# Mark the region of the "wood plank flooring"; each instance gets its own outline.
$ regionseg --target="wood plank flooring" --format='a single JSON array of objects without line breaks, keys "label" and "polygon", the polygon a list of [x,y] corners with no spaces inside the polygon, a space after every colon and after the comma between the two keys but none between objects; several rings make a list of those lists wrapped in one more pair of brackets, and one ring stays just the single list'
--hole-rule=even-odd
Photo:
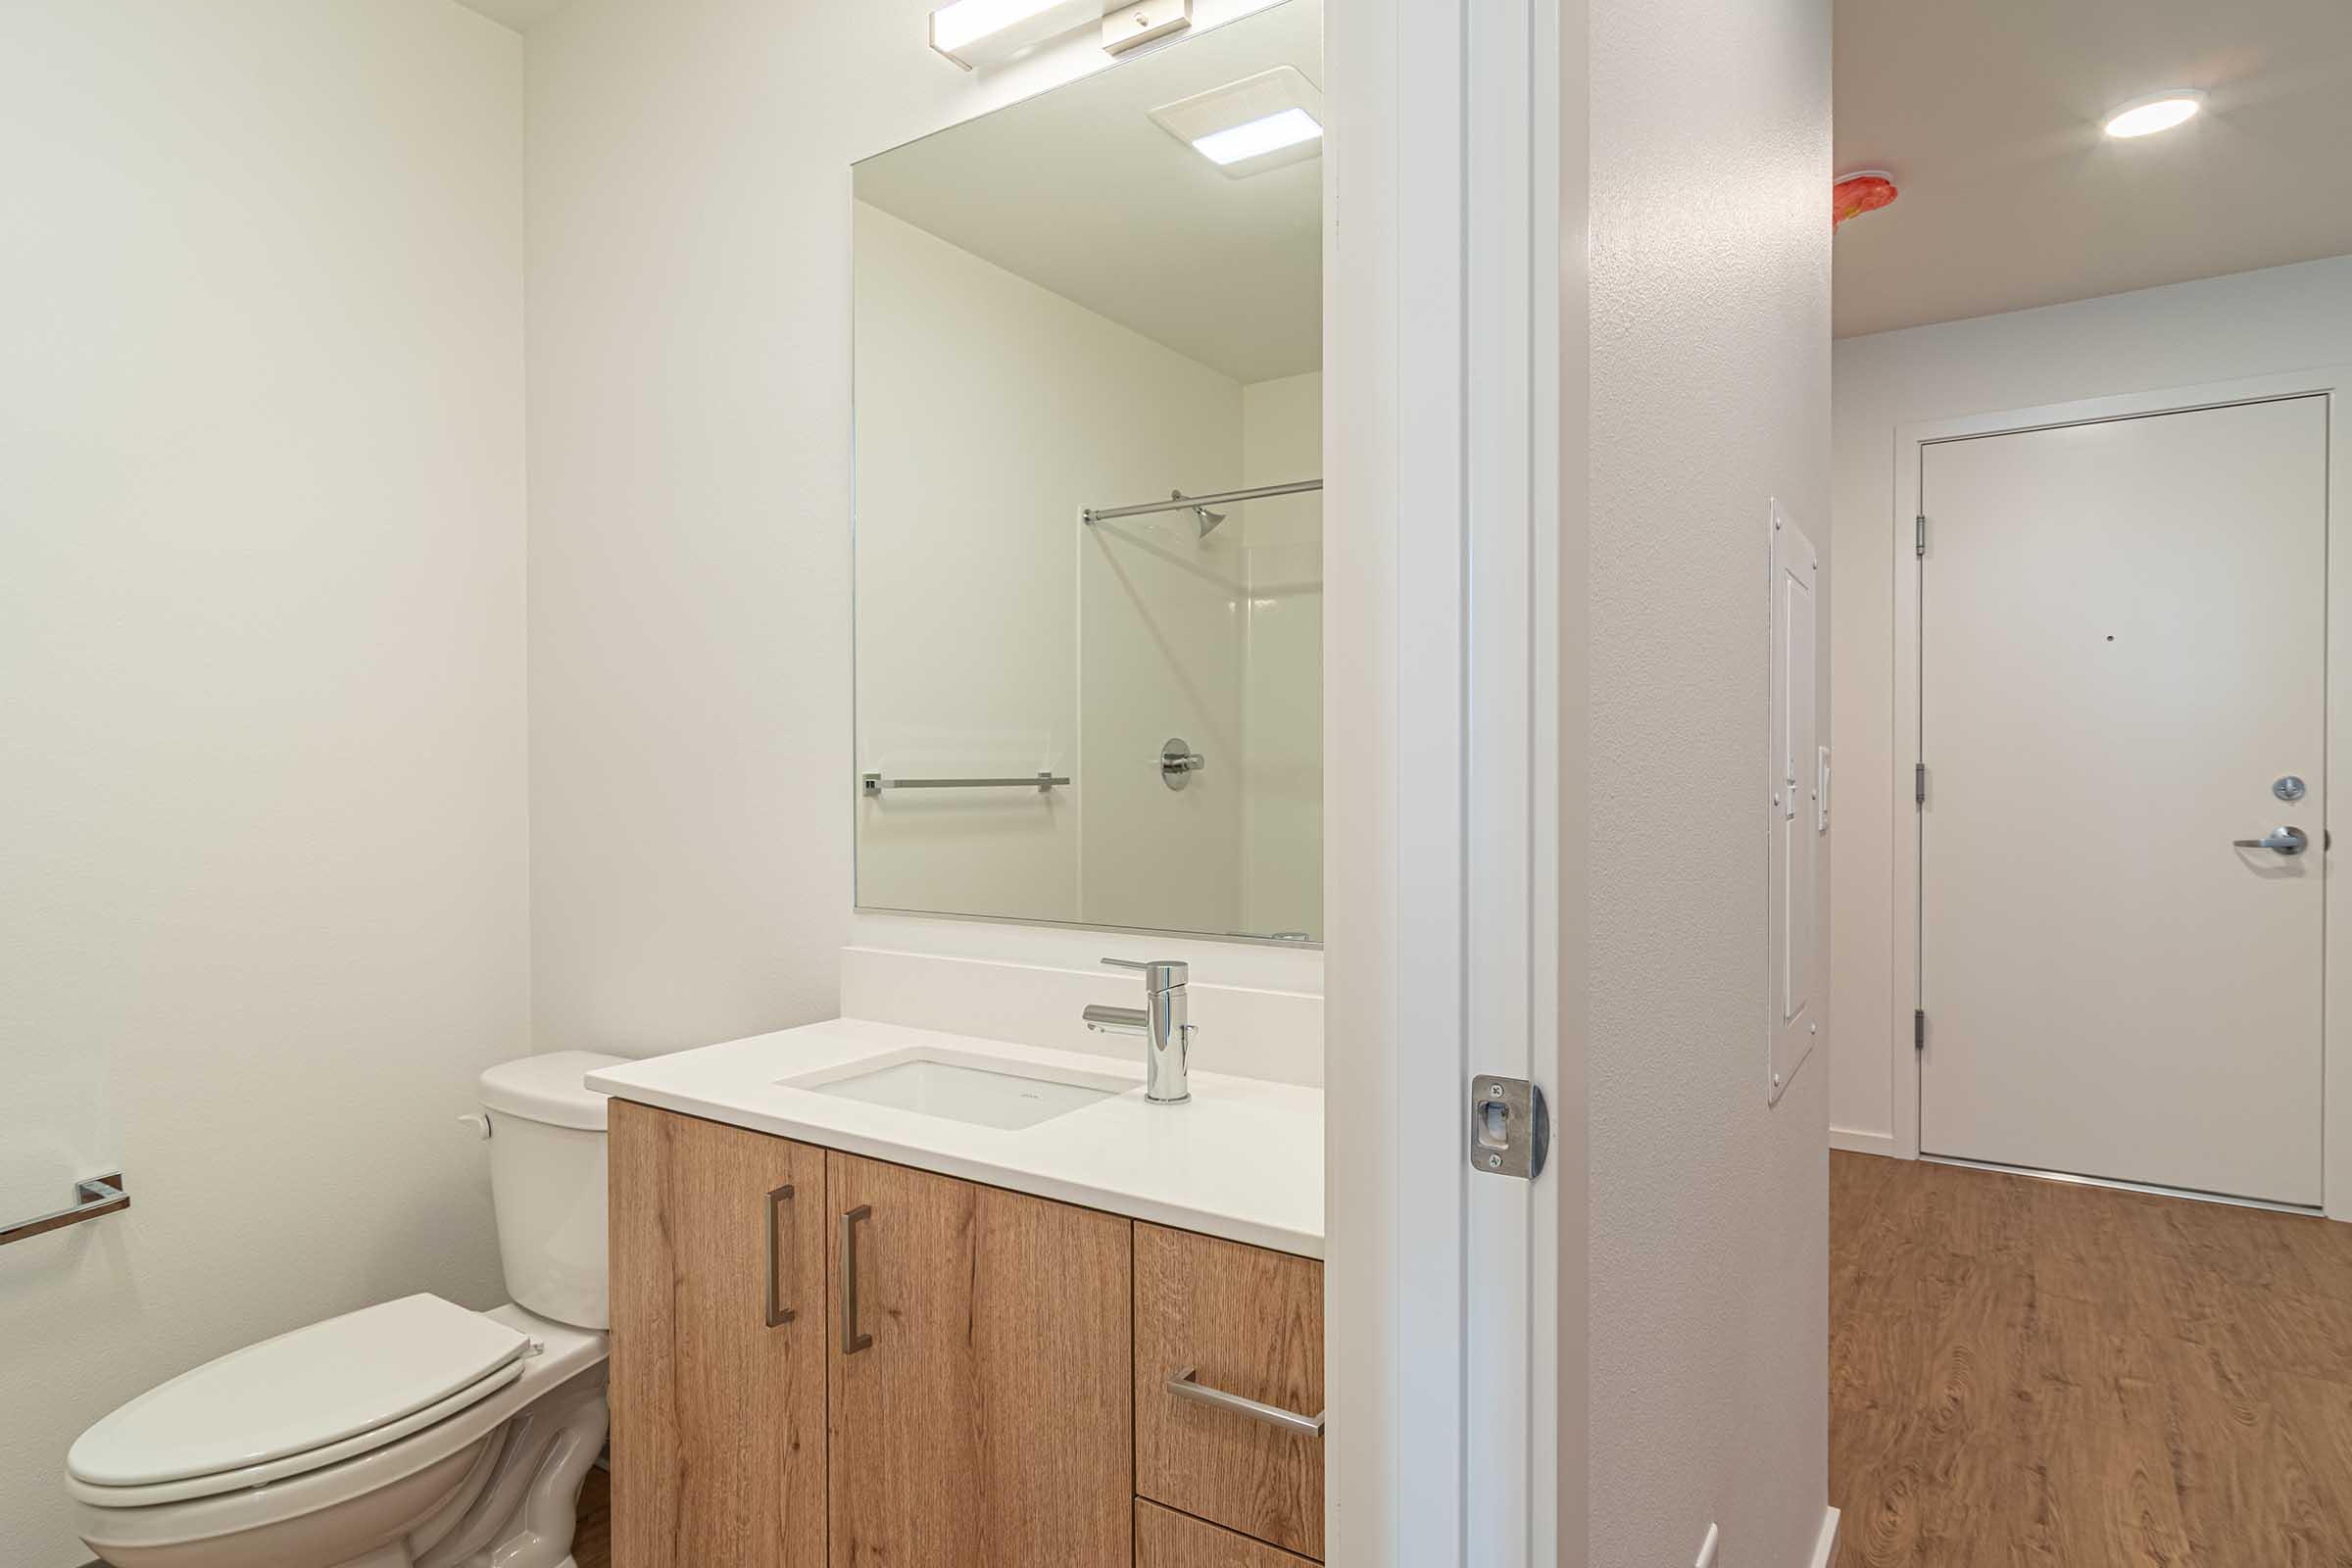
[{"label": "wood plank flooring", "polygon": [[1837,1568],[2178,1565],[2210,1568],[2352,1568],[2352,1224],[1843,1152],[1831,1155],[1831,1495],[1843,1514]]},{"label": "wood plank flooring", "polygon": [[611,1568],[610,1474],[602,1467],[591,1467],[584,1482],[580,1497],[578,1520],[573,1543],[573,1557],[576,1568]]}]

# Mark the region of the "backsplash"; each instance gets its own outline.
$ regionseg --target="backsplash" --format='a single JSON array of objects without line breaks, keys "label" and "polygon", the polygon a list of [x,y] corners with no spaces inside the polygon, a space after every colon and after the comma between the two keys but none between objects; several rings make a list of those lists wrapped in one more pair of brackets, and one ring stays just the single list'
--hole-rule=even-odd
[{"label": "backsplash", "polygon": [[[854,946],[841,952],[841,1015],[1125,1058],[1141,1054],[1140,1041],[1090,1031],[1080,1019],[1088,1004],[1134,1005],[1141,1000],[1134,974]],[[1197,1029],[1191,1059],[1193,1068],[1318,1088],[1323,1084],[1323,999],[1317,994],[1208,983],[1197,967],[1189,984],[1191,1019]]]}]

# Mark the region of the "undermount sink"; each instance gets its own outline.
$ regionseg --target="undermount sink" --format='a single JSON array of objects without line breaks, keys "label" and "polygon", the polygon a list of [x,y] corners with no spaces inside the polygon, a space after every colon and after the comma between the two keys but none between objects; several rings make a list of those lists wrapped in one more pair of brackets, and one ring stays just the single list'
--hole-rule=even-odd
[{"label": "undermount sink", "polygon": [[783,1086],[1006,1131],[1027,1128],[1136,1088],[1133,1082],[1111,1075],[1044,1067],[1007,1059],[918,1048],[781,1081]]}]

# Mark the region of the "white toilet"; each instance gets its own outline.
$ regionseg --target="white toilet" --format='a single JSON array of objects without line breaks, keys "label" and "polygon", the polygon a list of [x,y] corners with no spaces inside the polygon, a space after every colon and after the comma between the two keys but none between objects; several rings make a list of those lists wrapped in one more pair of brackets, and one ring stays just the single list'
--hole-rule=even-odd
[{"label": "white toilet", "polygon": [[118,1568],[570,1568],[578,1488],[607,1436],[608,1292],[605,1098],[581,1087],[583,1074],[618,1059],[575,1051],[530,1057],[490,1068],[479,1080],[505,1278],[515,1304],[476,1313],[428,1295],[410,1296],[301,1329],[214,1360],[132,1400],[90,1427],[70,1449],[67,1477],[84,1542]]}]

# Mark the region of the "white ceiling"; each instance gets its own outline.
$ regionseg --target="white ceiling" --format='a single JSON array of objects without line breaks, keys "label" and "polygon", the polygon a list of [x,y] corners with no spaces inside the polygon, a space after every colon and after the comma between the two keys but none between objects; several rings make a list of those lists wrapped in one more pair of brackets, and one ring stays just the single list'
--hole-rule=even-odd
[{"label": "white ceiling", "polygon": [[1150,120],[1151,109],[1286,63],[1321,85],[1320,0],[1291,0],[1073,83],[865,161],[856,169],[856,196],[980,257],[1246,383],[1316,369],[1321,363],[1321,159],[1234,180]]},{"label": "white ceiling", "polygon": [[[2352,252],[2352,0],[1838,0],[1836,11],[1836,171],[1886,168],[1901,189],[1895,205],[1845,223],[1836,239],[1834,315],[1839,336],[1964,318]],[[2112,107],[2177,85],[2206,89],[2206,112],[2177,130],[2126,142],[2105,138],[2100,125]]]},{"label": "white ceiling", "polygon": [[567,0],[458,0],[461,4],[520,32],[557,12]]}]

